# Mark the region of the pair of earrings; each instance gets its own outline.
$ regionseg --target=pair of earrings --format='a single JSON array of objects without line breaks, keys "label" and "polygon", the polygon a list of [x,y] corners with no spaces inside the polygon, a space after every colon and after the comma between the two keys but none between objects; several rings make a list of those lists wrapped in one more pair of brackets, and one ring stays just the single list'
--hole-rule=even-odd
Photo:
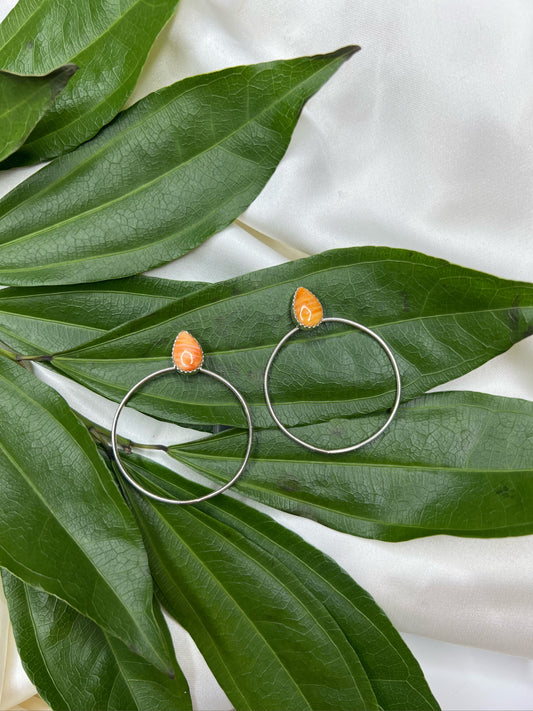
[{"label": "pair of earrings", "polygon": [[[172,348],[172,358],[174,365],[155,372],[147,376],[132,387],[118,406],[113,422],[111,435],[113,452],[120,472],[136,489],[153,499],[166,503],[179,504],[187,504],[198,503],[211,498],[232,486],[245,470],[252,448],[253,427],[250,412],[246,402],[240,392],[225,378],[203,367],[204,355],[201,347],[197,340],[187,331],[182,331],[177,335]],[[344,318],[324,317],[321,303],[310,291],[303,287],[299,287],[293,297],[291,310],[293,319],[297,325],[284,336],[275,347],[268,361],[264,375],[264,394],[269,411],[279,429],[290,438],[299,444],[315,452],[326,454],[339,454],[354,451],[376,439],[389,425],[397,412],[401,397],[401,379],[397,363],[391,350],[384,340],[375,332],[361,324]],[[117,428],[119,416],[132,395],[146,383],[159,375],[177,370],[181,374],[191,374],[200,372],[219,381],[229,388],[237,398],[245,413],[248,429],[248,438],[246,450],[241,466],[231,480],[221,487],[195,499],[180,500],[160,496],[149,491],[136,482],[126,470],[120,458],[117,442]],[[288,340],[301,329],[313,329],[324,323],[332,322],[346,324],[367,334],[375,340],[385,352],[393,368],[396,384],[396,396],[391,410],[385,423],[369,437],[358,443],[344,448],[328,449],[317,447],[299,438],[292,433],[280,422],[273,408],[268,389],[271,367],[279,351]]]}]

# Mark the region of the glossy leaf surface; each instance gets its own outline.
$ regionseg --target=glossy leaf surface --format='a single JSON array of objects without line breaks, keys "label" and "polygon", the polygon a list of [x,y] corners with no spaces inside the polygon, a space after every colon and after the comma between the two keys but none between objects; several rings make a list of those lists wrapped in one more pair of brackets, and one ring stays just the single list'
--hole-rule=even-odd
[{"label": "glossy leaf surface", "polygon": [[189,78],[151,94],[121,114],[93,140],[47,166],[15,188],[0,203],[0,283],[14,285],[37,285],[86,282],[136,274],[181,256],[236,219],[262,189],[283,156],[304,103],[356,50],[351,46],[330,54],[233,68],[211,74]]},{"label": "glossy leaf surface", "polygon": [[178,0],[123,0],[119,2],[103,2],[99,0],[86,0],[82,3],[60,0],[20,0],[0,26],[0,65],[3,69],[20,74],[46,74],[64,64],[72,62],[81,67],[70,84],[35,128],[22,148],[0,167],[29,164],[52,158],[74,148],[90,138],[115,116],[131,92],[155,38],[176,7]]},{"label": "glossy leaf surface", "polygon": [[[172,679],[132,652],[118,639],[106,636],[100,627],[57,598],[35,589],[4,570],[2,580],[15,636],[24,667],[39,693],[52,708],[58,711],[166,711],[170,709],[185,711],[192,708],[187,684],[174,659],[172,663],[177,675]],[[169,634],[160,613],[162,631],[167,639],[170,658],[174,655]]]},{"label": "glossy leaf surface", "polygon": [[30,132],[50,107],[55,98],[64,88],[69,80],[77,69],[76,65],[68,65],[43,76],[31,76],[15,74],[0,70],[0,162],[15,151],[24,141]]},{"label": "glossy leaf surface", "polygon": [[[291,328],[290,303],[296,287],[304,285],[320,298],[327,315],[356,320],[375,330],[389,345],[398,360],[404,400],[472,370],[533,332],[533,285],[505,280],[414,252],[382,247],[363,247],[336,250],[256,272],[207,287],[136,322],[131,323],[74,352],[57,356],[53,361],[60,370],[103,395],[119,401],[130,387],[152,371],[170,365],[170,347],[179,330],[190,330],[203,346],[206,367],[229,379],[242,393],[253,410],[254,423],[261,428],[274,425],[264,401],[263,372],[273,348]],[[272,367],[269,390],[278,416],[287,427],[382,410],[392,405],[395,393],[395,379],[389,360],[376,341],[347,325],[324,324],[312,330],[297,334],[283,347]],[[242,409],[226,388],[201,374],[193,378],[165,377],[153,382],[131,401],[133,406],[162,418],[182,422],[245,426]]]},{"label": "glossy leaf surface", "polygon": [[[223,494],[198,506],[174,507],[147,500],[128,487],[127,493],[143,531],[155,579],[165,607],[190,631],[218,680],[237,709],[333,709],[340,711],[359,708],[410,709],[438,709],[415,659],[378,606],[336,563],[270,518]],[[128,456],[132,474],[144,484],[182,499],[205,494],[205,489],[148,460]]]},{"label": "glossy leaf surface", "polygon": [[[430,394],[401,407],[388,430],[374,442],[350,454],[330,456],[314,453],[296,444],[276,429],[257,431],[251,461],[236,487],[249,497],[283,510],[310,518],[333,528],[356,535],[394,541],[436,534],[482,537],[533,534],[533,402],[467,392],[448,392]],[[209,439],[173,447],[168,452],[176,458],[219,481],[230,479],[246,445],[246,432],[229,431]],[[378,428],[384,416],[373,415],[354,419],[334,419],[327,423],[296,428],[292,431],[306,441],[321,447],[343,446],[360,441]]]},{"label": "glossy leaf surface", "polygon": [[64,600],[163,670],[169,671],[171,663],[158,625],[154,617],[152,601],[152,585],[141,537],[130,512],[99,455],[87,431],[57,393],[18,365],[1,357],[0,362],[0,501],[0,565],[30,584]]},{"label": "glossy leaf surface", "polygon": [[84,285],[49,287],[12,287],[0,290],[0,340],[23,355],[37,355],[50,353],[79,346],[126,322],[152,312],[186,294],[206,285],[199,282],[182,282],[149,277],[131,277],[123,279]]}]

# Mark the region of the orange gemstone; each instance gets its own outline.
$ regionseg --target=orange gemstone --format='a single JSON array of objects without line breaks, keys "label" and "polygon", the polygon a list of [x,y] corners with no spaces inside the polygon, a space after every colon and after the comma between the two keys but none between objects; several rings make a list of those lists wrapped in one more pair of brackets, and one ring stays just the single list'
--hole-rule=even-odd
[{"label": "orange gemstone", "polygon": [[193,373],[199,369],[203,362],[203,351],[198,341],[187,331],[181,331],[175,339],[172,350],[172,358],[176,367],[180,372],[187,373]]},{"label": "orange gemstone", "polygon": [[321,323],[323,316],[323,310],[320,301],[307,289],[303,287],[299,287],[295,293],[292,305],[294,318],[303,328],[313,328]]}]

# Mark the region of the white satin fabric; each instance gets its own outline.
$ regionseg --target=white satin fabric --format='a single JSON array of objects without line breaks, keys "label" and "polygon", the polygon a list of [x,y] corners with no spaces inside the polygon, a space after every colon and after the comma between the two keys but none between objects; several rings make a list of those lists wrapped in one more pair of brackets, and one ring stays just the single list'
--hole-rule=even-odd
[{"label": "white satin fabric", "polygon": [[[367,0],[182,0],[178,12],[158,39],[132,100],[183,77],[232,65],[328,51],[346,44],[358,43],[363,47],[306,106],[286,155],[267,187],[237,223],[179,261],[156,271],[170,278],[217,280],[334,247],[369,244],[410,248],[508,278],[532,280],[533,156],[533,5],[526,0],[450,0],[446,2]],[[533,702],[533,576],[533,537],[483,540],[438,536],[397,544],[366,540],[334,532],[309,521],[270,510],[271,515],[335,558],[374,597],[404,633],[444,709],[531,709]],[[533,399],[533,344],[531,339],[447,387]],[[189,678],[195,703],[202,711],[231,708],[186,632],[171,624],[179,658]],[[20,667],[4,661],[14,651],[8,635],[6,609],[0,601],[0,709],[6,709],[34,693]],[[115,406],[40,368],[38,372],[83,413],[110,425]],[[124,435],[170,442],[189,434],[133,412],[124,417]],[[1,194],[32,171],[25,169],[0,176]],[[0,0],[2,16],[14,5],[14,0]]]}]

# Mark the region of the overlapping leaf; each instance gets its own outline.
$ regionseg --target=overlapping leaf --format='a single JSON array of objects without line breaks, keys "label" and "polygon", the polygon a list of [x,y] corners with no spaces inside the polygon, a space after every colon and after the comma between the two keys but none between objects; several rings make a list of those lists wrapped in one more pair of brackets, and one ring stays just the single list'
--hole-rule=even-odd
[{"label": "overlapping leaf", "polygon": [[151,580],[141,538],[131,513],[119,493],[86,430],[58,394],[15,363],[0,357],[0,539],[0,565],[30,584],[64,600],[167,673],[171,668],[167,650],[153,612]]},{"label": "overlapping leaf", "polygon": [[100,627],[57,598],[35,589],[3,570],[2,579],[18,648],[26,671],[42,697],[56,711],[152,711],[189,711],[191,704],[187,683],[177,665],[168,631],[157,606],[156,610],[176,674],[172,679],[129,650],[122,642],[105,634]]},{"label": "overlapping leaf", "polygon": [[21,354],[36,356],[76,347],[101,335],[107,331],[130,320],[152,312],[205,285],[199,282],[183,282],[147,277],[132,277],[85,285],[29,288],[15,287],[0,290],[0,340]]},{"label": "overlapping leaf", "polygon": [[[485,537],[533,534],[533,403],[478,393],[448,392],[430,394],[401,407],[389,429],[374,442],[350,454],[332,456],[316,454],[294,443],[276,429],[256,431],[253,453],[245,475],[236,486],[249,497],[283,510],[307,517],[344,532],[367,537],[395,541],[436,534]],[[211,438],[170,448],[171,455],[218,481],[230,480],[238,466],[246,445],[246,432],[229,431]],[[357,442],[377,430],[383,420],[383,414],[351,419],[333,419],[329,422],[293,429],[304,440],[322,447],[345,446]]]},{"label": "overlapping leaf", "polygon": [[15,151],[24,141],[30,132],[50,107],[56,97],[64,88],[69,80],[77,69],[76,65],[70,64],[53,71],[45,76],[31,76],[15,74],[0,70],[0,162]]},{"label": "overlapping leaf", "polygon": [[53,162],[14,189],[0,203],[0,283],[14,285],[37,285],[87,282],[134,274],[181,256],[236,219],[261,190],[282,158],[303,105],[357,48],[347,47],[330,54],[233,68],[211,74],[189,78],[149,95],[120,115],[93,140]]},{"label": "overlapping leaf", "polygon": [[80,67],[78,74],[55,103],[52,109],[38,124],[23,147],[0,167],[29,164],[54,157],[77,146],[91,137],[115,116],[131,92],[155,38],[176,7],[178,0],[124,0],[120,3],[97,0],[86,0],[82,3],[66,2],[59,0],[20,0],[0,26],[0,68],[22,74],[45,74],[64,64],[73,62]]},{"label": "overlapping leaf", "polygon": [[[336,709],[438,709],[419,667],[395,629],[367,593],[357,586],[333,561],[266,516],[225,495],[196,506],[176,508],[143,498],[128,486],[127,493],[143,531],[154,577],[165,606],[191,633],[218,680],[237,709]],[[206,491],[149,460],[127,457],[132,473],[140,482],[180,498],[192,498]]]},{"label": "overlapping leaf", "polygon": [[[437,385],[472,370],[533,332],[533,286],[466,269],[422,254],[383,247],[363,247],[336,250],[211,285],[136,322],[132,322],[75,351],[54,357],[53,362],[61,371],[109,398],[120,400],[133,384],[156,369],[168,366],[171,344],[180,329],[187,329],[203,344],[207,367],[228,378],[243,394],[252,408],[255,424],[263,428],[273,426],[263,395],[263,372],[275,344],[293,327],[288,308],[295,289],[303,283],[321,298],[327,315],[354,319],[376,330],[390,345],[400,365],[404,399],[412,398]],[[288,427],[381,410],[392,405],[396,384],[387,356],[371,338],[350,327],[325,324],[310,332],[298,334],[281,350],[271,371],[270,390],[277,414]],[[225,387],[200,374],[190,379],[170,375],[155,381],[130,402],[142,411],[179,422],[246,426],[241,407]]]}]

